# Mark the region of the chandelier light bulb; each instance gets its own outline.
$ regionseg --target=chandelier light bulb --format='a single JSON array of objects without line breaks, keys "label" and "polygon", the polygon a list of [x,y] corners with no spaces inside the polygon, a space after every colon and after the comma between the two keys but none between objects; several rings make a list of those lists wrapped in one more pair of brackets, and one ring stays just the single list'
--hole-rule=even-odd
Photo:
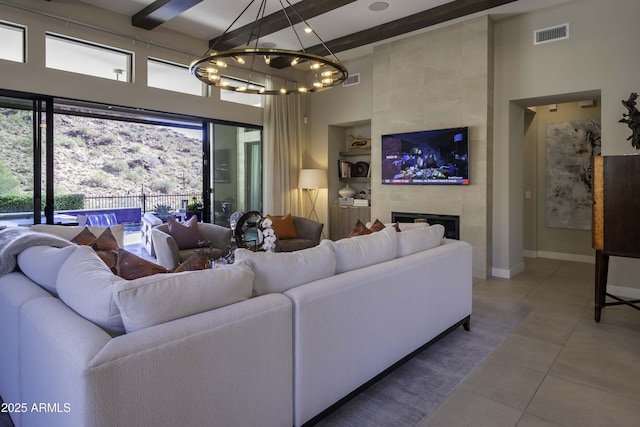
[{"label": "chandelier light bulb", "polygon": [[301,93],[305,93],[309,90],[305,87],[300,87],[299,89],[298,87],[298,91]]},{"label": "chandelier light bulb", "polygon": [[245,62],[246,62],[244,58],[238,55],[236,56],[233,57],[233,58],[237,63],[241,64],[245,64]]},{"label": "chandelier light bulb", "polygon": [[282,94],[286,94],[287,93],[287,89],[283,88],[281,88],[280,91]]},{"label": "chandelier light bulb", "polygon": [[269,65],[270,65],[271,60],[271,56],[269,55],[265,55],[264,58],[266,64]]},{"label": "chandelier light bulb", "polygon": [[296,65],[300,62],[300,58],[297,57],[295,58],[291,61],[291,66],[295,66]]}]

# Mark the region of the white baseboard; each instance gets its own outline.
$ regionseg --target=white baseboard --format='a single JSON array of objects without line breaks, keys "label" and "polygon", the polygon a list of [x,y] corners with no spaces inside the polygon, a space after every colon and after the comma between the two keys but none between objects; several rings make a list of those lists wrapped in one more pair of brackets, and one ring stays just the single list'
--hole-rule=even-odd
[{"label": "white baseboard", "polygon": [[525,267],[524,261],[523,262],[509,269],[504,269],[492,268],[492,276],[495,277],[509,279],[520,272],[524,271]]}]

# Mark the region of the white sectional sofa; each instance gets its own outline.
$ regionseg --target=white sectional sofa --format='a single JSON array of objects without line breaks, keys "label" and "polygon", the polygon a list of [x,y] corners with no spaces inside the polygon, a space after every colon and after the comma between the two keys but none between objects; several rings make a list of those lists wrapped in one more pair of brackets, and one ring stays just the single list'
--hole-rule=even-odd
[{"label": "white sectional sofa", "polygon": [[[16,426],[103,426],[120,425],[153,426],[185,425],[196,426],[299,426],[309,421],[401,359],[456,325],[468,327],[471,311],[471,246],[464,242],[443,239],[441,225],[397,233],[391,226],[369,235],[334,242],[324,241],[317,247],[290,253],[256,253],[246,250],[236,250],[236,263],[217,270],[157,275],[131,281],[114,279],[111,284],[86,247],[30,248],[17,257],[21,268],[0,278],[0,343],[0,394],[5,402],[26,403],[26,410],[11,414]],[[32,272],[35,261],[48,257],[49,279]],[[48,403],[50,411],[33,411],[33,404]],[[98,302],[88,296],[99,295]]]}]

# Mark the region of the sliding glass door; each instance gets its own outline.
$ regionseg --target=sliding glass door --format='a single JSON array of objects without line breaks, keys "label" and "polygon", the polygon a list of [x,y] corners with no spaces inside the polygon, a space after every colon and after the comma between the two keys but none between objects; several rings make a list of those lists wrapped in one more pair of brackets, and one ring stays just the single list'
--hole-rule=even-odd
[{"label": "sliding glass door", "polygon": [[214,223],[225,226],[230,226],[230,216],[235,212],[262,211],[262,132],[260,128],[211,123],[209,129],[210,147],[210,155],[213,165],[210,171],[210,182],[212,198],[211,213]]},{"label": "sliding glass door", "polygon": [[48,192],[50,189],[45,180],[47,165],[51,166],[51,156],[46,153],[46,141],[51,138],[51,128],[46,125],[51,119],[51,100],[37,97],[26,97],[0,96],[0,228],[33,224],[43,222],[42,214],[53,215],[53,195]]},{"label": "sliding glass door", "polygon": [[140,208],[141,213],[163,210],[179,212],[195,201],[204,208],[202,220],[229,227],[233,212],[262,211],[262,128],[218,123],[206,119],[102,105],[89,102],[56,99],[34,95],[0,91],[0,228],[38,223],[73,223],[78,211],[121,210]]}]

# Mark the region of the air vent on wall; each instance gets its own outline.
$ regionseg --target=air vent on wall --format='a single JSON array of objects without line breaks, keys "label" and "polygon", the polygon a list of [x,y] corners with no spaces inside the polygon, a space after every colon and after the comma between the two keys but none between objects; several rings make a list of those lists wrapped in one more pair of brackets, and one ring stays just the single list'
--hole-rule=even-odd
[{"label": "air vent on wall", "polygon": [[361,74],[358,73],[354,74],[350,74],[347,78],[343,83],[344,87],[356,85],[360,84],[360,75]]},{"label": "air vent on wall", "polygon": [[542,44],[569,38],[569,23],[556,26],[540,29],[534,31],[534,45]]}]

